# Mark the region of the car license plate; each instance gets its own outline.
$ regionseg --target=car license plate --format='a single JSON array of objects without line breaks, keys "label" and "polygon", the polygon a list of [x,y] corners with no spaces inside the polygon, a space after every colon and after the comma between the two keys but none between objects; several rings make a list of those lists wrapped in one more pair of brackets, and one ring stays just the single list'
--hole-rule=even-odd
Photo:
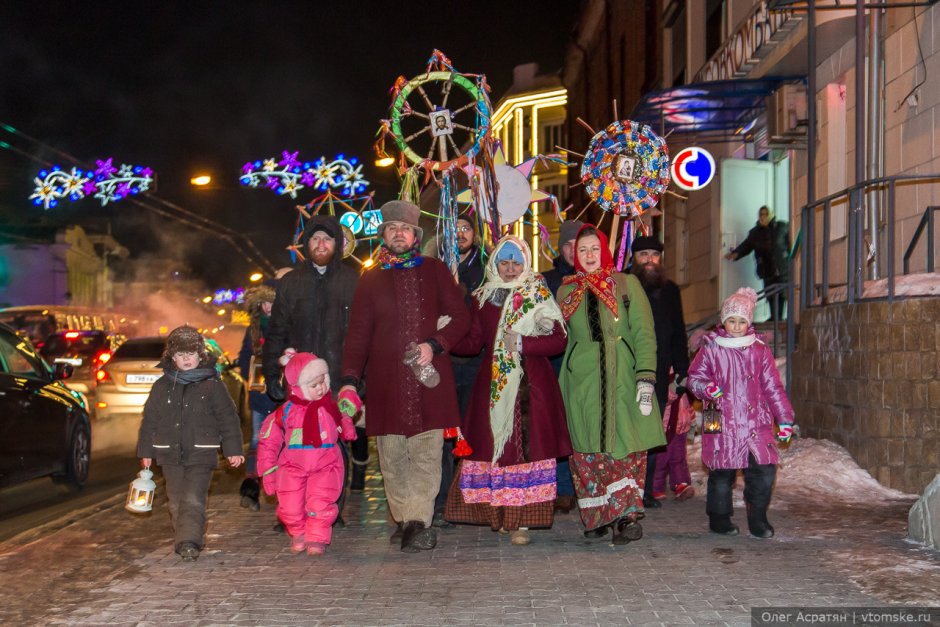
[{"label": "car license plate", "polygon": [[128,384],[141,383],[153,383],[160,378],[161,374],[130,374],[126,376],[126,381]]}]

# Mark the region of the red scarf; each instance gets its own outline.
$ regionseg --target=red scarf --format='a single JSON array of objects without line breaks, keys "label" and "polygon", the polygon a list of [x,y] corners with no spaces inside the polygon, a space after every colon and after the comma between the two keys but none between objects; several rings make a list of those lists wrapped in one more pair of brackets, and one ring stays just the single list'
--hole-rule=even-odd
[{"label": "red scarf", "polygon": [[293,404],[305,408],[302,432],[302,445],[320,448],[322,444],[322,439],[320,434],[319,411],[322,407],[333,419],[338,427],[341,423],[341,415],[337,404],[329,392],[320,399],[316,400],[309,400],[301,398],[293,394],[289,394],[289,401]]},{"label": "red scarf", "polygon": [[[577,243],[575,249],[574,266],[577,273],[564,278],[562,284],[576,284],[575,289],[560,304],[563,316],[567,322],[578,308],[587,289],[594,293],[599,300],[609,309],[616,319],[618,312],[616,285],[613,275],[613,261],[609,248],[608,240],[605,234],[597,230],[597,235],[600,241],[601,249],[601,263],[598,269],[590,273],[586,272],[577,255]],[[597,228],[590,225],[583,225],[579,231],[578,235],[587,228]]]}]

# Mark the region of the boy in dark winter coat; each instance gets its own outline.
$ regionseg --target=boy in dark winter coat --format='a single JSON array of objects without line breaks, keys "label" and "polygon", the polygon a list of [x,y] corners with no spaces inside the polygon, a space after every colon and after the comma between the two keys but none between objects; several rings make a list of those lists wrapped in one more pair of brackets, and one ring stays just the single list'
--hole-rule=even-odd
[{"label": "boy in dark winter coat", "polygon": [[242,438],[237,411],[215,367],[215,360],[207,353],[204,338],[193,327],[181,326],[170,333],[160,365],[165,374],[155,382],[144,408],[138,443],[138,456],[146,469],[155,460],[163,472],[170,513],[175,535],[175,551],[186,561],[195,561],[204,545],[208,491],[213,472],[217,465],[219,447],[233,468],[244,463]]}]

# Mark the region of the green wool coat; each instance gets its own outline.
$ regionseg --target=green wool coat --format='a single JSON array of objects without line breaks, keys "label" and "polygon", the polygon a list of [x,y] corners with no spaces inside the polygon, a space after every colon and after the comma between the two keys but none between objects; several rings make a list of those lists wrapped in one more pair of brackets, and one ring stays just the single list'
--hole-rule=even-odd
[{"label": "green wool coat", "polygon": [[[614,273],[617,288],[618,314],[616,319],[602,302],[597,302],[603,338],[604,360],[601,364],[601,342],[593,342],[588,319],[588,291],[568,322],[568,342],[560,377],[560,385],[566,409],[569,429],[574,451],[582,453],[606,452],[616,459],[622,459],[631,453],[665,445],[665,439],[660,412],[654,395],[654,408],[649,416],[643,416],[636,400],[636,385],[638,378],[654,380],[656,367],[656,343],[652,312],[645,292],[636,276]],[[562,285],[556,297],[560,303],[574,290],[575,285]],[[607,409],[606,432],[601,442],[601,403],[605,403]],[[606,387],[602,389],[600,370],[606,372]]]}]

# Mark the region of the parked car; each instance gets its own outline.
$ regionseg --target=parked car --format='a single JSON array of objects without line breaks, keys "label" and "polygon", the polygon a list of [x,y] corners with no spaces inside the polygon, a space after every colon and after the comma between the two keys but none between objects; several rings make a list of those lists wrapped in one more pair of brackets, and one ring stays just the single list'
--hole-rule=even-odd
[{"label": "parked car", "polygon": [[95,372],[110,359],[114,351],[124,338],[118,335],[99,330],[69,330],[53,333],[46,337],[39,351],[44,360],[54,366],[60,363],[66,363],[72,366],[73,374],[64,382],[67,387],[80,393],[87,397],[95,392]]},{"label": "parked car", "polygon": [[[119,417],[140,417],[154,382],[164,374],[158,365],[165,347],[165,337],[142,337],[127,340],[115,351],[110,360],[96,372],[96,418],[100,420]],[[250,433],[250,416],[246,383],[232,363],[215,343],[210,341],[206,348],[217,360],[216,366],[238,410],[244,433]]]},{"label": "parked car", "polygon": [[53,368],[46,363],[28,340],[18,336],[13,328],[0,323],[0,486],[6,486],[45,476],[80,487],[88,479],[91,445],[91,428],[89,416],[79,394],[67,388],[62,381],[70,375],[72,367],[68,364],[58,364]]}]

